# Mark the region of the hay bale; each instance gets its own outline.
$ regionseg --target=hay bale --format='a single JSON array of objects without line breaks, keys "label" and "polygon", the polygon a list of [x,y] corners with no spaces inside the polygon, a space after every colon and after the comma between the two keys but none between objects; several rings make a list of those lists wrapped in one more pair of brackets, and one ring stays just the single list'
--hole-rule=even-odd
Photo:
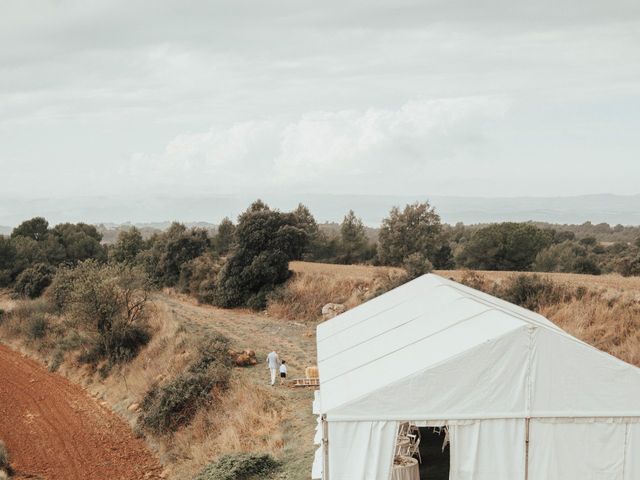
[{"label": "hay bale", "polygon": [[244,367],[248,366],[255,365],[255,359],[253,359],[248,355],[243,353],[238,355],[237,355],[235,359],[235,363],[237,366]]},{"label": "hay bale", "polygon": [[316,366],[310,366],[305,368],[305,377],[308,379],[315,379],[319,378],[319,374],[318,367]]}]

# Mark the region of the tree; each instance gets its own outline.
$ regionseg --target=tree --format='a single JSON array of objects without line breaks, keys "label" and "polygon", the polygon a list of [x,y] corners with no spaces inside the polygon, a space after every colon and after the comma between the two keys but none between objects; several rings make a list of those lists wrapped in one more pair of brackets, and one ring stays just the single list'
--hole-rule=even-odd
[{"label": "tree", "polygon": [[86,330],[88,334],[94,337],[94,344],[90,352],[86,357],[87,361],[97,361],[103,358],[108,359],[111,364],[130,360],[136,355],[139,349],[149,341],[150,333],[147,324],[147,308],[149,292],[149,280],[140,268],[123,265],[102,265],[92,259],[79,264],[74,270],[64,272],[64,282],[54,281],[53,289],[61,289],[61,292],[52,292],[53,297],[64,299],[60,303],[69,319]]},{"label": "tree", "polygon": [[100,262],[106,260],[106,250],[101,244],[102,236],[97,230],[95,226],[82,223],[73,224],[71,223],[65,223],[54,226],[51,233],[57,237],[65,252],[65,263],[74,264],[89,259],[98,259]]},{"label": "tree", "polygon": [[0,235],[0,287],[6,287],[12,282],[13,278],[17,252],[14,244],[10,239]]},{"label": "tree", "polygon": [[314,217],[310,211],[306,206],[301,203],[299,203],[295,210],[294,209],[292,213],[296,221],[297,226],[303,230],[304,230],[308,237],[311,238],[319,233],[319,228],[317,223]]},{"label": "tree", "polygon": [[384,219],[380,230],[378,242],[378,256],[381,264],[400,266],[409,255],[418,253],[429,259],[434,259],[436,251],[442,245],[438,245],[438,238],[442,229],[440,218],[428,202],[406,205],[402,211],[396,207],[392,208],[388,217]]},{"label": "tree", "polygon": [[254,208],[255,203],[246,211],[240,215],[236,232],[237,246],[220,272],[216,289],[216,304],[227,308],[241,306],[247,306],[258,309],[265,307],[267,294],[289,277],[288,262],[300,258],[306,247],[308,240],[306,232],[298,226],[296,217],[291,213],[285,213],[270,210],[265,204],[259,208]]},{"label": "tree", "polygon": [[166,232],[153,236],[149,241],[150,248],[139,255],[139,261],[157,284],[167,286],[175,286],[179,280],[181,267],[188,262],[200,256],[210,249],[210,241],[206,230],[197,228],[187,229],[185,225],[175,221]]},{"label": "tree", "polygon": [[539,252],[550,245],[551,241],[550,234],[529,223],[524,223],[504,222],[506,223],[491,224],[476,231],[465,245],[457,258],[457,264],[468,268],[484,270],[505,270],[526,271],[530,269]]},{"label": "tree", "polygon": [[110,251],[110,257],[117,262],[132,264],[135,262],[137,256],[142,250],[144,246],[144,241],[140,230],[135,227],[133,227],[127,230],[123,230],[119,232],[116,242],[112,247]]},{"label": "tree", "polygon": [[216,251],[221,255],[226,255],[230,250],[235,241],[235,226],[231,220],[226,216],[221,222],[218,228],[214,241]]},{"label": "tree", "polygon": [[47,220],[42,217],[35,217],[31,219],[23,222],[12,231],[11,237],[14,238],[20,236],[30,238],[36,241],[42,240],[47,233],[49,225]]},{"label": "tree", "polygon": [[350,210],[343,220],[340,226],[341,242],[341,259],[342,263],[352,263],[363,260],[366,255],[368,243],[365,228],[361,219],[356,216],[353,210]]}]

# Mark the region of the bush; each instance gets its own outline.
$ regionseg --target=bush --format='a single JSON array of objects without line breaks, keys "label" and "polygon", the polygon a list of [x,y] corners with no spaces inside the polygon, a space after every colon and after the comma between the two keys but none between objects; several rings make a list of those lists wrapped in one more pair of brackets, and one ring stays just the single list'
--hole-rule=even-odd
[{"label": "bush", "polygon": [[80,269],[65,268],[59,268],[52,280],[51,284],[48,289],[46,295],[51,301],[59,313],[63,311],[69,304],[71,300],[74,288],[74,283],[78,278],[81,271]]},{"label": "bush", "polygon": [[34,340],[43,338],[46,334],[48,327],[48,323],[44,315],[36,315],[28,320],[27,331],[27,335],[29,339]]},{"label": "bush", "polygon": [[0,471],[4,470],[8,473],[10,473],[10,460],[8,452],[5,445],[3,441],[0,440]]},{"label": "bush", "polygon": [[43,263],[38,263],[26,269],[19,274],[14,285],[14,291],[19,294],[31,298],[35,298],[41,295],[44,290],[49,286],[52,280],[54,271],[53,267]]},{"label": "bush", "polygon": [[222,456],[218,461],[207,466],[193,479],[195,480],[261,480],[275,471],[278,467],[278,463],[269,454],[243,453]]},{"label": "bush", "polygon": [[431,262],[421,253],[416,252],[408,256],[404,259],[403,266],[407,273],[409,279],[414,279],[425,274],[429,273],[433,270],[433,266]]},{"label": "bush", "polygon": [[188,293],[195,296],[202,303],[213,303],[215,298],[215,291],[218,273],[220,270],[220,265],[210,254],[206,254],[189,261],[181,266],[177,288],[183,293]]},{"label": "bush", "polygon": [[111,364],[128,361],[134,357],[142,346],[149,342],[150,336],[147,323],[147,305],[149,290],[149,283],[147,278],[139,268],[122,265],[100,265],[93,261],[82,262],[74,271],[63,273],[64,278],[54,289],[53,295],[58,305],[62,305],[68,318],[74,321],[95,337],[93,348],[84,356],[84,360],[93,363],[103,358],[107,358]]},{"label": "bush", "polygon": [[212,401],[214,397],[209,394],[213,388],[224,389],[228,386],[231,369],[231,360],[228,353],[228,340],[224,337],[217,335],[210,338],[201,345],[198,350],[198,357],[185,372],[181,373],[168,383],[162,386],[155,385],[146,394],[141,405],[142,413],[140,419],[142,427],[155,434],[161,434],[174,431],[190,422],[200,407]]},{"label": "bush", "polygon": [[125,363],[135,358],[139,352],[141,348],[148,344],[151,338],[151,335],[146,325],[131,325],[124,323],[115,326],[110,339],[111,349],[108,351],[105,343],[97,339],[90,343],[90,347],[83,352],[78,359],[81,363],[92,364],[96,364],[103,359],[108,358],[112,364]]},{"label": "bush", "polygon": [[508,301],[515,304],[531,310],[537,310],[541,306],[556,303],[560,300],[563,292],[550,280],[535,274],[533,275],[520,274],[507,279],[500,290],[499,296]]}]

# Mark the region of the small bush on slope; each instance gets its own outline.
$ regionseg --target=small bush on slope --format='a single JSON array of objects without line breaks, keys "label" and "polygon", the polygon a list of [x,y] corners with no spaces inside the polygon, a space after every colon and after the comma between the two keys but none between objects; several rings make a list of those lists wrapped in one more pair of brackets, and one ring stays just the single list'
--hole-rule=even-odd
[{"label": "small bush on slope", "polygon": [[190,422],[200,407],[214,399],[209,393],[215,388],[222,390],[228,386],[231,370],[231,360],[228,354],[229,341],[225,337],[217,335],[208,339],[200,346],[198,359],[185,371],[163,386],[154,386],[146,394],[141,406],[142,412],[140,421],[143,428],[155,434],[161,434],[174,431]]},{"label": "small bush on slope", "polygon": [[39,297],[46,288],[51,283],[54,272],[54,268],[44,263],[38,263],[26,269],[19,274],[14,285],[14,290],[17,294],[32,298]]},{"label": "small bush on slope", "polygon": [[13,474],[10,464],[9,454],[3,441],[0,440],[0,480],[3,476],[3,474],[9,475]]},{"label": "small bush on slope", "polygon": [[232,454],[221,457],[218,461],[207,466],[193,479],[195,480],[262,480],[277,469],[278,464],[269,454],[244,453],[246,454]]}]

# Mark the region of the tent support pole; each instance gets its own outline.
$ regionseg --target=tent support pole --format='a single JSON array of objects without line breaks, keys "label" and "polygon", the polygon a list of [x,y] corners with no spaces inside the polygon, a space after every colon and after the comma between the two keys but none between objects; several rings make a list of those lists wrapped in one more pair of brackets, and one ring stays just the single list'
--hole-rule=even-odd
[{"label": "tent support pole", "polygon": [[525,437],[525,480],[528,480],[529,476],[529,455],[530,433],[530,418],[526,418],[525,423],[525,432],[526,430]]},{"label": "tent support pole", "polygon": [[323,455],[323,461],[322,480],[329,480],[329,465],[328,430],[328,423],[325,415],[322,415],[322,423],[323,435],[322,439]]}]

